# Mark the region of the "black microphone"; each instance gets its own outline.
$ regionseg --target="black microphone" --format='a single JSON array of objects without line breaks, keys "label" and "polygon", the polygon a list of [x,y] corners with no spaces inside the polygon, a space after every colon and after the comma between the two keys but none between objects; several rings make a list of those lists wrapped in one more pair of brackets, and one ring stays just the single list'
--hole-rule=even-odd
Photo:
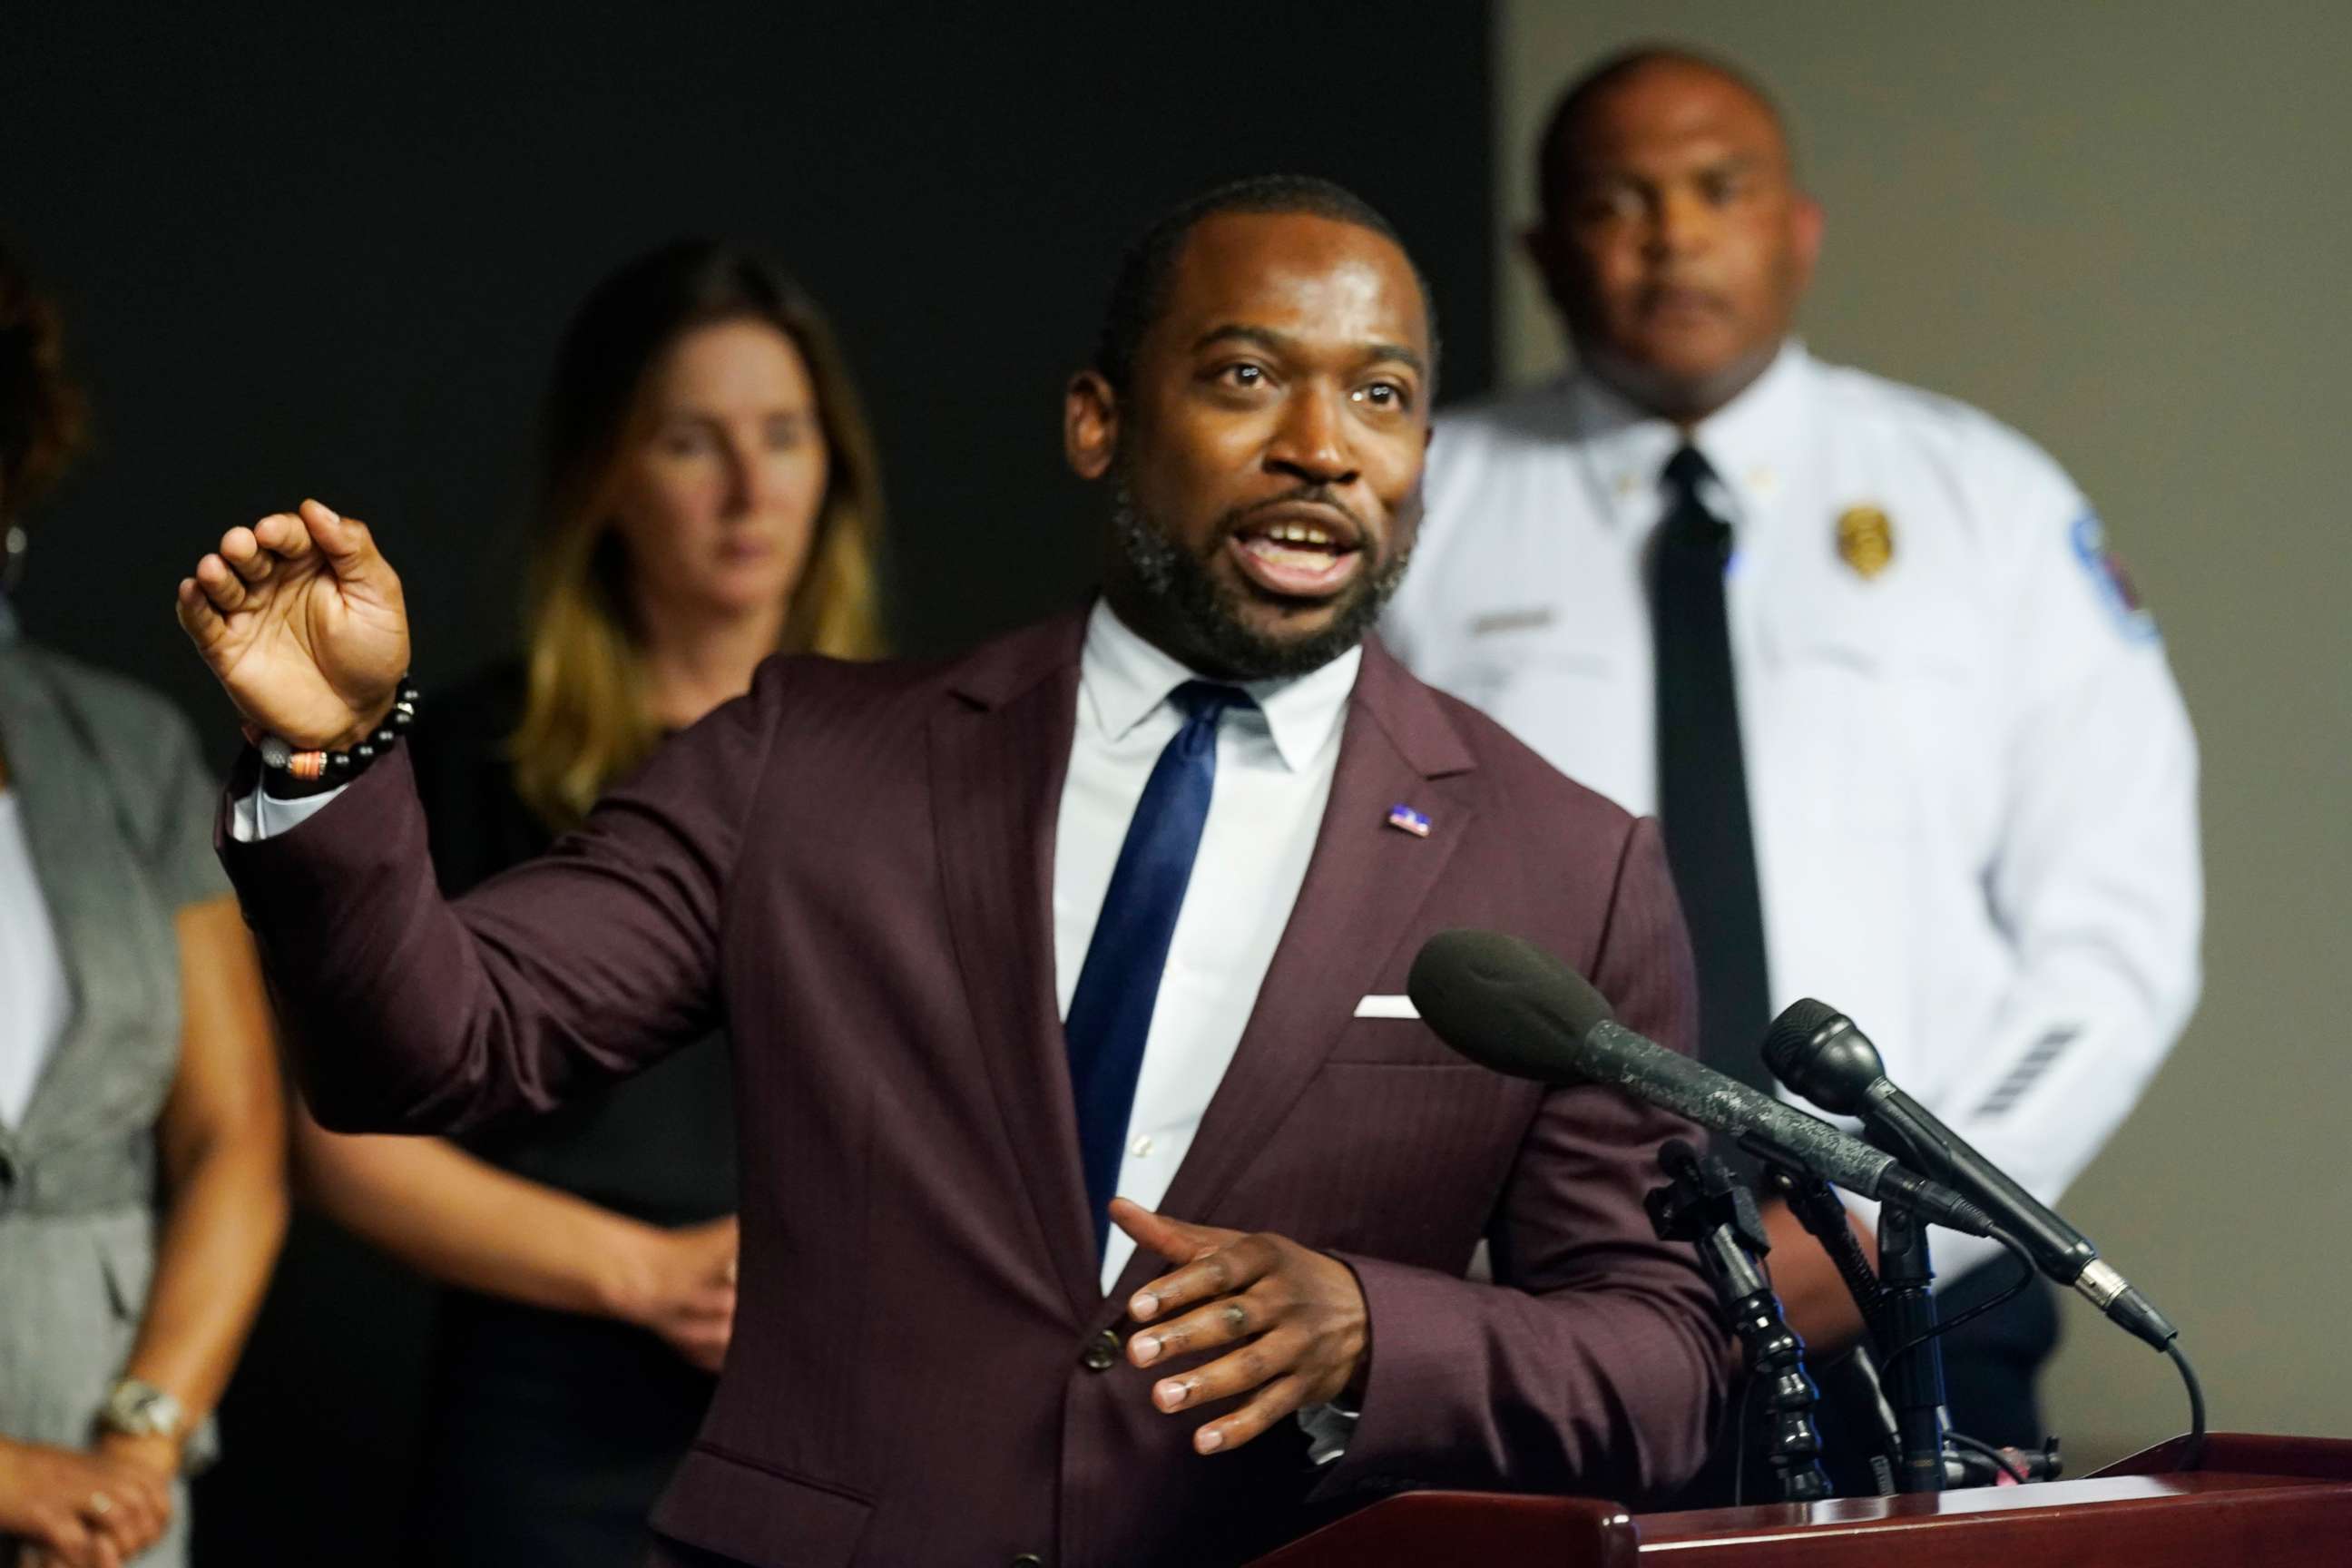
[{"label": "black microphone", "polygon": [[1503,1073],[1554,1085],[1598,1083],[1724,1133],[1753,1152],[1867,1195],[1896,1203],[1950,1228],[1979,1236],[1990,1234],[1990,1218],[1958,1194],[1906,1170],[1887,1155],[1817,1118],[1781,1103],[1616,1024],[1609,1005],[1583,977],[1530,943],[1497,932],[1454,929],[1425,942],[1411,967],[1406,989],[1421,1016],[1450,1047],[1479,1064]]},{"label": "black microphone", "polygon": [[2054,1282],[2074,1288],[2116,1322],[2162,1352],[2179,1331],[2098,1254],[2092,1243],[1887,1079],[1879,1052],[1850,1020],[1822,1002],[1808,998],[1793,1004],[1776,1019],[1761,1049],[1766,1062],[1781,1081],[1824,1110],[1858,1117],[1881,1146],[1892,1142],[1990,1212],[2023,1245],[2040,1269]]}]

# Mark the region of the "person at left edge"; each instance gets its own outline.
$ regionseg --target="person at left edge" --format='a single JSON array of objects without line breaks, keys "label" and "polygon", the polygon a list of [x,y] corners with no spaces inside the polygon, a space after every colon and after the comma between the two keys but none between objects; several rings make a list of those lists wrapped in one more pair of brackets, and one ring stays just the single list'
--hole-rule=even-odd
[{"label": "person at left edge", "polygon": [[205,839],[215,780],[184,717],[155,691],[20,637],[13,605],[34,604],[25,520],[79,446],[81,402],[65,372],[60,314],[5,248],[0,248],[0,1564],[21,1568],[89,1564],[179,1568],[189,1561],[189,1500],[183,1478],[217,1450],[212,1414],[243,1345],[287,1221],[284,1108],[266,996],[255,952]]},{"label": "person at left edge", "polygon": [[[307,801],[241,787],[223,809],[223,851],[283,998],[310,1106],[328,1126],[441,1131],[535,1107],[652,1060],[724,1016],[737,1053],[741,1268],[737,1329],[704,1429],[654,1514],[658,1562],[797,1565],[1039,1559],[1072,1568],[1244,1561],[1378,1489],[1420,1484],[1644,1495],[1676,1485],[1700,1460],[1728,1360],[1694,1255],[1655,1240],[1641,1205],[1661,1142],[1691,1128],[1594,1086],[1552,1091],[1471,1067],[1394,1005],[1420,943],[1457,924],[1517,930],[1589,973],[1635,1028],[1681,1043],[1691,1026],[1690,958],[1654,830],[1560,777],[1482,716],[1414,681],[1362,633],[1405,568],[1437,354],[1425,291],[1386,221],[1335,185],[1276,177],[1198,197],[1148,231],[1121,268],[1095,365],[1071,381],[1064,422],[1069,460],[1112,495],[1104,599],[941,666],[772,659],[751,691],[675,740],[550,855],[448,904],[434,889],[404,752]],[[182,621],[246,718],[300,747],[341,748],[376,730],[409,655],[401,582],[364,527],[315,502],[228,533],[179,589]],[[1119,1061],[1139,1073],[1131,1101],[1096,1093]],[[1493,1243],[1494,1283],[1462,1277],[1479,1239]]]}]

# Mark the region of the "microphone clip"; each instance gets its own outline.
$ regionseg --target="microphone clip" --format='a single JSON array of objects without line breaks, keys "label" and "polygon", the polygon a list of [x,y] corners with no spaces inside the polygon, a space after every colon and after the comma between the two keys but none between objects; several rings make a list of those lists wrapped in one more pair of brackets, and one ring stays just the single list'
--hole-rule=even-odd
[{"label": "microphone clip", "polygon": [[[1644,1194],[1644,1206],[1661,1240],[1693,1242],[1731,1328],[1740,1340],[1761,1408],[1756,1416],[1765,1427],[1762,1446],[1784,1501],[1813,1501],[1830,1496],[1829,1480],[1820,1462],[1821,1438],[1813,1419],[1820,1391],[1803,1365],[1803,1342],[1788,1326],[1762,1261],[1770,1245],[1753,1194],[1719,1159],[1702,1156],[1687,1143],[1675,1139],[1662,1148],[1659,1161],[1669,1183]],[[1742,1430],[1737,1439],[1745,1446],[1749,1435]]]},{"label": "microphone clip", "polygon": [[1671,1181],[1645,1194],[1644,1205],[1660,1239],[1696,1241],[1718,1227],[1728,1226],[1747,1252],[1759,1258],[1769,1252],[1770,1243],[1752,1193],[1734,1177],[1726,1163],[1714,1156],[1702,1157],[1685,1141],[1671,1140],[1661,1150],[1660,1165]]}]

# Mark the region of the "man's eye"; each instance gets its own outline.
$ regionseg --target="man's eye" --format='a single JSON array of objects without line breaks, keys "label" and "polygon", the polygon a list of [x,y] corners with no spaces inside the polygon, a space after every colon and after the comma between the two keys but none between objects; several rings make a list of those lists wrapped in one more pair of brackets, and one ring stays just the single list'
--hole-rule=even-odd
[{"label": "man's eye", "polygon": [[1244,388],[1255,388],[1263,384],[1265,379],[1264,369],[1254,364],[1241,363],[1229,366],[1222,373],[1223,379],[1229,384]]},{"label": "man's eye", "polygon": [[1411,396],[1405,388],[1392,382],[1377,382],[1358,389],[1355,395],[1357,400],[1383,411],[1398,411],[1411,406]]},{"label": "man's eye", "polygon": [[1633,221],[1643,216],[1645,204],[1641,192],[1630,186],[1612,186],[1587,193],[1575,206],[1580,222],[1593,226]]}]

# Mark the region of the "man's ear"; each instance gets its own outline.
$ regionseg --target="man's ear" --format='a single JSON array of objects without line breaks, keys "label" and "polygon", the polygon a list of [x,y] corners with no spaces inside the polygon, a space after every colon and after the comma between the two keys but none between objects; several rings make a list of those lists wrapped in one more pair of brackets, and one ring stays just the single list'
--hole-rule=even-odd
[{"label": "man's ear", "polygon": [[1797,285],[1801,292],[1809,284],[1816,268],[1822,242],[1825,221],[1823,210],[1819,201],[1809,195],[1801,195],[1794,202],[1791,216],[1791,243],[1798,268]]},{"label": "man's ear", "polygon": [[1088,481],[1101,479],[1110,468],[1117,445],[1119,411],[1117,393],[1099,372],[1090,369],[1076,373],[1066,385],[1065,402],[1065,456],[1073,471]]}]

